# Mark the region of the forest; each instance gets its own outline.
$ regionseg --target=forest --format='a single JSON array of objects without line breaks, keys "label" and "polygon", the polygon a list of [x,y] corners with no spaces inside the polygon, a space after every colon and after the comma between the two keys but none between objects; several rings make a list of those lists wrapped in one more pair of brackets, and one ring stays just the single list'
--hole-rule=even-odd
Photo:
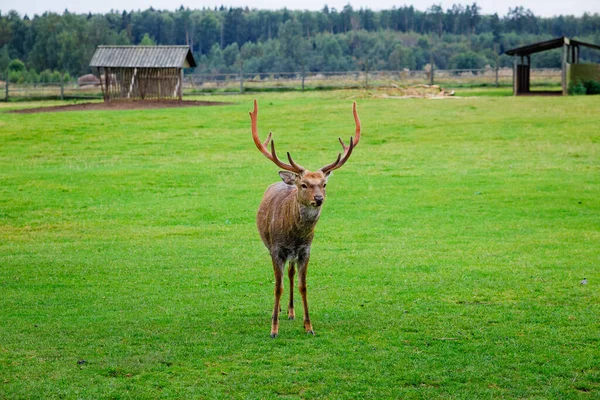
[{"label": "forest", "polygon": [[[455,5],[445,10],[439,5],[433,5],[425,11],[419,11],[410,5],[386,10],[354,9],[349,4],[340,10],[326,6],[320,11],[298,11],[285,9],[273,11],[243,8],[221,8],[194,10],[182,7],[174,11],[147,9],[143,11],[114,11],[104,14],[75,14],[65,10],[62,15],[49,12],[31,17],[12,10],[0,12],[0,77],[13,82],[50,82],[60,80],[63,73],[69,80],[90,72],[89,62],[97,45],[190,45],[198,64],[193,73],[212,74],[244,71],[245,73],[298,72],[302,71],[319,72],[368,70],[421,70],[432,64],[436,69],[469,69],[511,65],[513,59],[503,54],[507,49],[560,36],[565,36],[600,45],[600,15],[537,17],[529,10],[522,7],[509,8],[506,15],[484,15],[476,2],[470,5]],[[560,50],[537,54],[532,60],[532,67],[551,68],[560,66]],[[600,51],[584,50],[581,55],[583,62],[600,62]]]}]

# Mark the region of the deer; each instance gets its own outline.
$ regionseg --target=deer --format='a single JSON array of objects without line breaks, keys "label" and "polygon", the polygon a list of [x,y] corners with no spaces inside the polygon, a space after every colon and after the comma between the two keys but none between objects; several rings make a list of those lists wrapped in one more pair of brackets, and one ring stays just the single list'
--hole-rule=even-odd
[{"label": "deer", "polygon": [[260,152],[282,170],[279,174],[281,181],[274,183],[267,188],[257,211],[256,224],[261,238],[271,257],[275,277],[274,298],[270,337],[277,338],[279,331],[279,314],[281,310],[280,300],[284,290],[283,278],[286,262],[290,288],[288,308],[288,319],[295,320],[294,301],[294,279],[297,269],[298,275],[298,289],[302,299],[304,328],[307,334],[315,334],[309,315],[306,278],[315,227],[319,219],[325,199],[327,181],[333,171],[343,166],[349,159],[361,136],[361,126],[355,103],[353,103],[353,114],[356,128],[354,137],[346,144],[338,138],[344,152],[338,154],[336,160],[316,171],[312,172],[297,164],[287,151],[287,163],[281,161],[276,153],[274,140],[270,131],[264,143],[258,136],[258,103],[254,99],[254,108],[250,115],[253,141]]}]

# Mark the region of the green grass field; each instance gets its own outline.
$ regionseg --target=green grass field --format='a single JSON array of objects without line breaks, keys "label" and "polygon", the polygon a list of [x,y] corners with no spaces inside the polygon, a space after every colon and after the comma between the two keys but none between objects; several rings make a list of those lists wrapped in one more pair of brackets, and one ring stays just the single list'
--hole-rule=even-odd
[{"label": "green grass field", "polygon": [[340,148],[337,138],[353,135],[352,102],[356,99],[363,126],[363,138],[348,163],[329,180],[328,195],[316,233],[308,275],[308,293],[315,336],[304,334],[301,318],[289,322],[284,314],[277,340],[269,337],[273,295],[273,275],[270,259],[255,229],[255,213],[265,188],[278,179],[277,168],[255,149],[250,132],[251,95],[210,97],[235,103],[229,106],[138,111],[48,113],[27,115],[5,113],[10,108],[35,107],[40,102],[0,105],[0,398],[133,398],[264,398],[581,399],[600,398],[600,104],[597,97],[540,98],[486,97],[439,100],[370,99],[360,92],[339,92],[259,94],[259,130],[263,139],[271,129],[281,154],[288,149],[297,161],[311,170],[333,161]]}]

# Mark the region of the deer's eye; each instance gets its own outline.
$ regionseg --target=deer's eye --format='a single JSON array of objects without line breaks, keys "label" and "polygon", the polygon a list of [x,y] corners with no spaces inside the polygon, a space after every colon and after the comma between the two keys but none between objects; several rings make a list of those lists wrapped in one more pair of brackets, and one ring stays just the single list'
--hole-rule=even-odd
[{"label": "deer's eye", "polygon": [[306,184],[302,184],[301,186],[303,189],[307,189],[307,185]]},{"label": "deer's eye", "polygon": [[324,185],[323,183],[323,188],[327,187],[326,186],[326,182]]}]

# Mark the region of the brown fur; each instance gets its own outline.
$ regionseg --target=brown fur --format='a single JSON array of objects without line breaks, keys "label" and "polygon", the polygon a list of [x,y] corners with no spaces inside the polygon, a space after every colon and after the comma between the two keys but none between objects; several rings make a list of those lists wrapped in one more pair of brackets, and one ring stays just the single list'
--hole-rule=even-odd
[{"label": "brown fur", "polygon": [[[284,181],[272,184],[266,191],[257,213],[257,225],[261,238],[271,255],[276,280],[275,285],[275,301],[271,333],[272,338],[278,335],[280,299],[283,292],[283,275],[286,262],[289,262],[288,276],[290,281],[290,299],[288,307],[288,317],[293,320],[295,316],[293,298],[293,279],[296,268],[298,266],[299,290],[302,297],[304,309],[304,328],[309,333],[314,333],[309,316],[306,295],[306,275],[311,245],[314,235],[314,229],[319,219],[323,202],[325,198],[325,187],[328,178],[322,171],[312,172],[306,171],[300,175],[283,171],[279,173]],[[321,201],[314,200],[321,197]]]}]

